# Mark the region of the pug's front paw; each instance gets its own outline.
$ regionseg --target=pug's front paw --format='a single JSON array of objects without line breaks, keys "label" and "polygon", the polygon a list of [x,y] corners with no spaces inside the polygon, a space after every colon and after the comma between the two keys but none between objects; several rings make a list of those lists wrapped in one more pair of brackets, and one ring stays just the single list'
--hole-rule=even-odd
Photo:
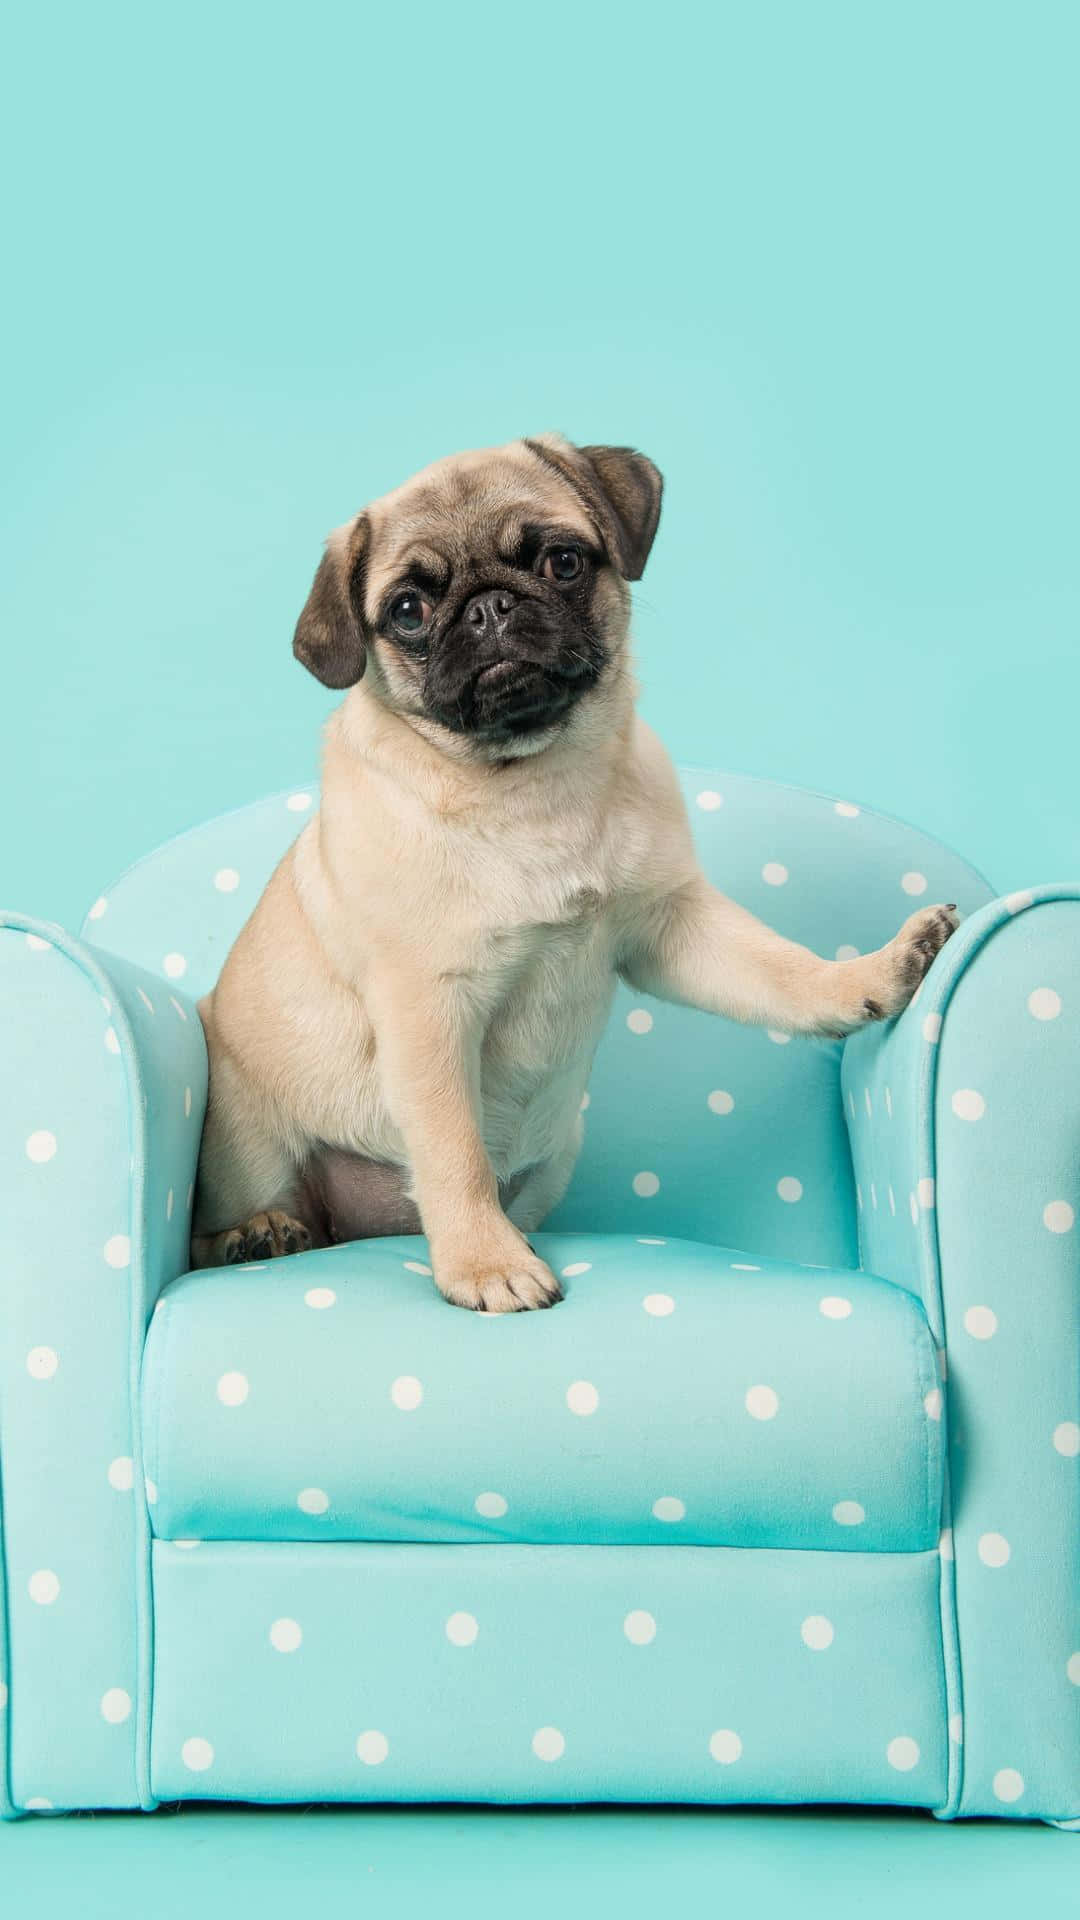
[{"label": "pug's front paw", "polygon": [[951,903],[922,909],[911,915],[891,942],[875,956],[880,975],[880,983],[872,986],[865,1003],[865,1018],[869,1020],[893,1017],[907,1006],[939,952],[959,924],[955,906]]},{"label": "pug's front paw", "polygon": [[532,1251],[527,1242],[523,1240],[506,1250],[479,1251],[466,1260],[434,1261],[436,1283],[446,1299],[453,1305],[484,1313],[499,1314],[551,1307],[562,1299],[562,1289],[554,1274]]}]

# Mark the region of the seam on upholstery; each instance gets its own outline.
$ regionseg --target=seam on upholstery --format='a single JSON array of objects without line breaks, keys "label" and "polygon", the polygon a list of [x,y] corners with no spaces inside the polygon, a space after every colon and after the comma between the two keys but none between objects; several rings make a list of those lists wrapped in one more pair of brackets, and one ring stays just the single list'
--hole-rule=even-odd
[{"label": "seam on upholstery", "polygon": [[[916,1180],[921,1165],[929,1168],[935,1184],[935,1206],[925,1214],[926,1230],[920,1240],[919,1257],[924,1302],[932,1306],[949,1370],[938,1226],[940,1190],[936,1132],[937,1081],[941,1034],[937,1044],[923,1048],[917,1096],[916,1131]],[[1030,896],[1015,909],[1006,904],[1013,894],[992,902],[992,916],[953,974],[945,976],[933,1010],[940,1014],[943,1028],[949,1004],[977,955],[982,952],[998,931],[1039,906],[1080,899],[1080,887],[1075,883],[1047,883],[1043,887],[1021,890]],[[963,1720],[963,1667],[956,1598],[955,1544],[951,1561],[940,1556],[939,1605],[946,1690],[947,1722],[955,1715]],[[964,1745],[952,1740],[947,1723],[947,1796],[944,1806],[933,1810],[938,1818],[954,1819],[959,1811],[964,1785]],[[952,1527],[950,1460],[946,1448],[942,1526]]]},{"label": "seam on upholstery", "polygon": [[937,1382],[936,1350],[930,1334],[931,1351],[929,1369],[926,1364],[924,1343],[921,1337],[923,1326],[931,1334],[924,1312],[913,1326],[912,1353],[922,1424],[924,1462],[923,1483],[924,1524],[927,1535],[932,1535],[935,1516],[941,1511],[940,1476],[935,1473],[935,1466],[940,1461],[935,1441],[934,1427],[941,1434],[941,1420],[933,1422],[926,1407],[926,1399]]},{"label": "seam on upholstery", "polygon": [[[159,1489],[159,1501],[161,1496],[162,1433],[166,1388],[169,1377],[169,1356],[174,1325],[174,1317],[168,1302],[162,1302],[161,1317],[164,1323],[161,1330],[161,1352],[157,1364],[154,1385],[154,1415],[153,1426],[155,1441],[155,1466]],[[157,1537],[151,1524],[151,1538]],[[149,1432],[150,1424],[149,1419],[146,1426]]]},{"label": "seam on upholstery", "polygon": [[127,1077],[132,1148],[132,1246],[137,1249],[137,1266],[129,1296],[129,1350],[128,1393],[136,1476],[135,1503],[136,1554],[135,1559],[137,1692],[135,1742],[136,1785],[141,1807],[148,1811],[156,1805],[149,1786],[149,1740],[153,1662],[153,1606],[150,1558],[150,1532],[141,1413],[141,1372],[147,1315],[147,1254],[146,1185],[148,1168],[146,1115],[144,1089],[134,1035],[123,1007],[123,1029],[119,1033]]},{"label": "seam on upholstery", "polygon": [[129,1173],[131,1261],[128,1290],[128,1405],[133,1465],[133,1552],[136,1677],[134,1760],[135,1787],[140,1806],[149,1812],[158,1804],[150,1793],[148,1744],[150,1713],[148,1690],[151,1681],[153,1624],[150,1561],[150,1537],[141,1428],[140,1383],[146,1300],[146,1119],[143,1104],[143,1085],[133,1030],[115,982],[80,941],[56,925],[15,913],[5,913],[0,924],[20,932],[33,932],[47,939],[59,954],[80,971],[99,996],[108,999],[124,1065],[128,1101]]},{"label": "seam on upholstery", "polygon": [[[147,1805],[154,1808],[158,1803],[151,1786],[153,1719],[156,1676],[156,1653],[154,1593],[154,1564],[153,1551],[156,1537],[147,1504],[146,1511],[148,1533],[147,1568],[151,1626],[147,1649],[147,1677],[146,1696],[148,1705],[143,1751],[145,1758]],[[162,1300],[161,1316],[164,1320],[161,1358],[159,1362],[155,1387],[155,1410],[154,1431],[155,1445],[154,1476],[161,1499],[161,1426],[168,1356],[174,1324],[169,1304],[162,1295],[158,1297]],[[139,1421],[143,1418],[141,1387],[136,1383],[135,1392]],[[145,1429],[150,1432],[150,1424],[147,1420]],[[142,1353],[145,1359],[145,1336]]]}]

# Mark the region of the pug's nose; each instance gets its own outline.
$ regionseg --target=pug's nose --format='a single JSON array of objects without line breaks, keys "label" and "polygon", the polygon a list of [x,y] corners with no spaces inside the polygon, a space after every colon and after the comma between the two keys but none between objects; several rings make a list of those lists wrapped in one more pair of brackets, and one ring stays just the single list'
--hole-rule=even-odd
[{"label": "pug's nose", "polygon": [[515,603],[515,596],[505,588],[486,590],[473,596],[466,605],[465,620],[474,638],[496,638],[501,635]]}]

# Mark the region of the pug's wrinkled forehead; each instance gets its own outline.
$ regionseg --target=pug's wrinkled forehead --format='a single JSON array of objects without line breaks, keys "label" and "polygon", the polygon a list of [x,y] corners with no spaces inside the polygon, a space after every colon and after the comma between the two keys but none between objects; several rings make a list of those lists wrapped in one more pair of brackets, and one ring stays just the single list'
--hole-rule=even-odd
[{"label": "pug's wrinkled forehead", "polygon": [[404,577],[427,579],[443,588],[452,576],[487,559],[513,563],[525,544],[539,533],[563,536],[594,546],[603,541],[602,530],[589,515],[582,498],[559,468],[521,441],[499,450],[465,453],[436,463],[366,509],[369,528],[364,584],[365,613],[372,622],[388,588]]},{"label": "pug's wrinkled forehead", "polygon": [[353,685],[362,677],[368,644],[387,591],[401,579],[417,579],[443,590],[457,572],[489,560],[511,564],[525,542],[549,535],[585,543],[625,581],[640,579],[654,537],[661,507],[662,477],[651,461],[631,447],[575,446],[558,434],[547,434],[490,449],[461,453],[439,461],[372,504],[331,536],[295,633],[294,653],[325,684],[339,689]]}]

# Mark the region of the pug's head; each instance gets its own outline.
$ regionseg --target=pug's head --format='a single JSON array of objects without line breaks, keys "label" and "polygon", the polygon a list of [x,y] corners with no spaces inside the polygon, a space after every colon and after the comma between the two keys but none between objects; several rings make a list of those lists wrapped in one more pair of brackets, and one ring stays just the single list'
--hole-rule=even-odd
[{"label": "pug's head", "polygon": [[574,447],[558,435],[547,435],[442,460],[376,502],[331,536],[296,629],[293,652],[327,687],[350,688],[366,676],[366,690],[450,748],[493,757],[516,756],[543,748],[623,665],[629,615],[628,581],[640,579],[656,530],[661,504],[662,476],[646,457],[627,447]]}]

